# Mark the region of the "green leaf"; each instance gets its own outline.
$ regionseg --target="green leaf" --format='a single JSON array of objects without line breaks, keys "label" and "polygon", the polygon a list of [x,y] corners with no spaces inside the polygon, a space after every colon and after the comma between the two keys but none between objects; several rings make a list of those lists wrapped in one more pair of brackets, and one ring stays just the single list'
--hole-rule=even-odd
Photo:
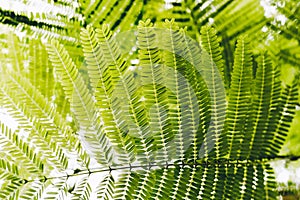
[{"label": "green leaf", "polygon": [[248,145],[249,141],[248,138],[252,138],[251,133],[246,132],[245,129],[246,120],[248,116],[249,112],[249,105],[251,102],[252,68],[252,53],[250,48],[249,39],[241,37],[238,41],[236,50],[230,88],[229,92],[229,96],[227,112],[225,125],[229,140],[229,159],[246,159],[247,149],[243,149]]},{"label": "green leaf", "polygon": [[277,155],[285,141],[287,135],[292,121],[296,111],[296,107],[299,103],[299,95],[298,91],[299,85],[299,75],[296,75],[292,84],[293,85],[287,85],[282,92],[280,96],[282,96],[281,97],[277,105],[276,110],[272,111],[274,112],[272,120],[270,124],[271,128],[269,128],[270,132],[274,134],[269,139],[269,143],[266,147],[264,153],[269,156],[273,157]]},{"label": "green leaf", "polygon": [[208,50],[201,52],[201,70],[201,74],[206,82],[210,97],[210,105],[211,103],[210,112],[211,110],[210,117],[209,126],[204,136],[204,142],[203,147],[200,151],[201,154],[204,154],[204,157],[210,156],[218,159],[222,157],[227,154],[227,146],[226,135],[223,130],[225,121],[226,102],[225,95],[225,89],[221,74],[220,73],[216,65],[221,63],[215,63],[214,60],[219,57],[218,52],[215,48],[214,41],[208,39],[206,31],[204,27],[201,32],[201,41],[203,41],[204,45]]},{"label": "green leaf", "polygon": [[91,95],[88,90],[84,82],[82,77],[79,73],[77,68],[65,49],[58,41],[53,40],[47,44],[47,49],[49,53],[49,57],[53,64],[56,68],[61,82],[67,97],[70,103],[80,127],[79,127],[83,133],[80,133],[81,139],[88,143],[86,147],[88,151],[91,151],[91,153],[100,163],[107,164],[112,163],[113,157],[113,153],[110,142],[99,127],[100,126],[99,122],[95,119],[96,113],[94,102]]},{"label": "green leaf", "polygon": [[115,187],[115,181],[111,173],[108,174],[110,175],[105,176],[105,177],[100,183],[97,187],[96,192],[97,190],[97,199],[106,199],[104,200],[112,199]]},{"label": "green leaf", "polygon": [[0,122],[1,129],[0,136],[0,144],[3,151],[9,152],[9,154],[7,154],[7,159],[14,162],[17,165],[21,165],[25,167],[21,168],[25,171],[22,173],[30,173],[26,175],[29,175],[35,177],[44,173],[44,166],[43,168],[44,163],[42,162],[41,155],[36,153],[34,149],[27,143],[23,141],[23,139],[18,136],[16,132],[14,132],[2,123]]},{"label": "green leaf", "polygon": [[[112,143],[117,151],[119,151],[119,162],[131,163],[134,159],[134,151],[132,138],[125,133],[126,127],[120,127],[119,124],[123,122],[125,116],[119,116],[123,114],[120,104],[116,102],[112,93],[113,93],[115,82],[118,78],[119,75],[122,81],[124,77],[123,72],[126,68],[126,63],[122,58],[119,49],[114,40],[110,31],[106,25],[102,25],[102,29],[93,30],[92,26],[86,29],[82,29],[81,38],[83,45],[83,49],[88,66],[87,66],[89,75],[96,99],[96,109],[100,112],[99,120],[103,123],[102,130]],[[117,111],[118,115],[115,111]]]},{"label": "green leaf", "polygon": [[72,192],[73,195],[72,200],[76,200],[78,199],[82,200],[86,200],[90,199],[91,191],[91,187],[88,181],[89,176],[87,176],[83,178],[79,181],[78,182],[75,188]]}]

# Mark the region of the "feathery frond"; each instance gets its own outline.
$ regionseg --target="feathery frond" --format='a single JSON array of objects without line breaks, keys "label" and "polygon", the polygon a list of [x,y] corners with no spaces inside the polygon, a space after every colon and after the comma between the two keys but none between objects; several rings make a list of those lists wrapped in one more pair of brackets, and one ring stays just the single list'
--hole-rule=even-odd
[{"label": "feathery frond", "polygon": [[57,68],[57,72],[61,77],[61,82],[67,97],[70,103],[80,127],[79,127],[82,132],[81,139],[87,142],[89,149],[94,157],[100,162],[106,164],[111,163],[113,158],[113,154],[110,142],[106,138],[98,127],[100,122],[95,120],[96,114],[94,102],[81,76],[78,72],[78,70],[74,63],[69,56],[67,52],[61,44],[54,40],[52,40],[51,44],[47,44],[47,48],[49,53],[49,57],[53,64]]},{"label": "feathery frond", "polygon": [[100,183],[97,188],[97,199],[105,200],[108,199],[112,199],[114,191],[115,186],[114,185],[115,181],[114,178],[110,172]]},{"label": "feathery frond", "polygon": [[[294,82],[285,86],[280,79],[279,65],[293,65],[298,69],[297,54],[299,38],[295,29],[298,5],[291,1],[277,9],[287,17],[287,24],[281,25],[275,20],[266,17],[259,0],[252,0],[245,2],[224,0],[204,1],[159,1],[109,0],[79,1],[63,0],[52,1],[24,0],[15,0],[8,3],[0,2],[0,26],[5,29],[0,34],[1,55],[0,104],[1,127],[0,136],[0,199],[141,199],[173,199],[275,199],[277,195],[274,173],[268,161],[277,157],[285,139],[299,101],[298,97],[299,75],[295,76]],[[15,125],[11,128],[6,117],[14,120]],[[277,49],[277,41],[288,43]],[[31,7],[41,9],[34,12]]]},{"label": "feathery frond", "polygon": [[252,55],[248,38],[243,37],[239,39],[237,43],[237,47],[235,52],[235,56],[231,82],[230,87],[228,104],[226,120],[225,125],[227,134],[229,135],[229,158],[235,159],[239,158],[246,159],[245,152],[247,155],[247,150],[248,140],[252,137],[250,133],[245,132],[246,121],[249,113],[249,105],[251,101],[251,94],[252,72]]},{"label": "feathery frond", "polygon": [[72,192],[73,196],[71,199],[74,200],[78,199],[82,200],[86,200],[90,199],[91,189],[91,187],[88,181],[89,176],[85,176],[87,177],[81,178],[83,179],[79,181],[78,184]]}]

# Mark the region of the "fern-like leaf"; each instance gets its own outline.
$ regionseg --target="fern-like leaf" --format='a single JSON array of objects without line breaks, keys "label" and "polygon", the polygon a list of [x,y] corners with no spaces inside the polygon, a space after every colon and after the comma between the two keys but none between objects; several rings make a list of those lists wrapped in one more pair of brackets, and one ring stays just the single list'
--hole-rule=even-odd
[{"label": "fern-like leaf", "polygon": [[48,183],[46,184],[51,184],[45,191],[41,198],[47,200],[56,200],[65,199],[67,195],[67,186],[66,184],[67,178],[63,177],[65,178],[56,179],[52,180],[47,180]]},{"label": "fern-like leaf", "polygon": [[201,32],[201,40],[203,48],[211,55],[215,64],[218,68],[219,72],[221,75],[223,81],[225,82],[225,75],[224,62],[222,58],[222,50],[219,43],[221,41],[220,40],[217,36],[216,31],[215,29],[209,26],[202,26],[201,29],[200,34]]},{"label": "fern-like leaf", "polygon": [[[225,119],[226,102],[225,99],[225,89],[220,72],[213,59],[218,60],[220,56],[218,50],[216,46],[216,41],[209,39],[214,37],[212,33],[208,33],[204,27],[201,31],[201,40],[206,51],[201,52],[202,63],[202,67],[201,71],[203,72],[202,76],[203,76],[210,94],[211,109],[211,114],[210,123],[209,127],[205,135],[205,148],[209,149],[209,155],[214,157],[218,159],[226,154],[227,150],[227,144],[226,137],[223,131]],[[220,65],[220,62],[216,63]],[[210,34],[210,37],[207,35]]]},{"label": "fern-like leaf", "polygon": [[133,161],[134,155],[132,140],[129,135],[123,137],[125,128],[120,126],[123,120],[119,118],[120,114],[115,114],[115,111],[120,111],[121,109],[119,104],[114,100],[113,93],[116,78],[117,74],[123,78],[123,72],[126,68],[126,64],[123,60],[113,38],[112,39],[111,33],[107,26],[103,25],[102,29],[97,29],[95,32],[92,27],[87,27],[87,29],[82,29],[81,38],[83,45],[83,49],[88,66],[88,72],[95,95],[96,99],[96,107],[99,111],[100,115],[99,117],[103,124],[101,128],[105,134],[111,141],[114,146],[119,151],[120,158],[119,162],[129,163]]},{"label": "fern-like leaf", "polygon": [[3,179],[13,179],[20,176],[18,166],[17,166],[14,164],[2,159],[0,159],[0,167],[1,173],[0,178]]},{"label": "fern-like leaf", "polygon": [[89,146],[88,147],[94,157],[101,163],[107,164],[112,162],[113,158],[113,154],[110,142],[102,132],[96,126],[98,122],[95,119],[96,113],[93,100],[86,86],[85,85],[81,76],[78,72],[78,70],[74,63],[63,46],[53,39],[52,42],[47,44],[47,48],[49,53],[49,57],[53,64],[57,69],[57,71],[61,78],[61,82],[65,91],[67,97],[70,102],[73,109],[78,122],[79,122],[81,131],[83,131],[83,137],[81,137],[82,140],[87,142]]},{"label": "fern-like leaf", "polygon": [[48,185],[43,182],[39,181],[32,181],[34,182],[29,182],[25,185],[23,187],[21,191],[20,196],[19,198],[21,199],[30,200],[28,199],[39,200],[41,198],[42,194],[47,186]]},{"label": "fern-like leaf", "polygon": [[273,123],[269,126],[274,125],[270,131],[271,132],[272,130],[272,137],[269,137],[269,142],[266,148],[265,147],[266,155],[268,155],[272,157],[276,156],[279,152],[281,147],[281,145],[283,145],[285,140],[288,133],[289,128],[296,111],[296,107],[299,102],[299,100],[297,96],[299,96],[298,92],[299,82],[299,75],[296,75],[292,84],[293,85],[289,85],[282,91],[281,96],[281,98],[279,102],[279,104],[276,110],[277,111],[275,119],[273,117]]},{"label": "fern-like leaf", "polygon": [[78,181],[77,185],[73,191],[72,192],[73,195],[72,200],[88,200],[90,199],[91,191],[91,187],[88,181],[89,176],[87,176]]},{"label": "fern-like leaf", "polygon": [[[185,73],[181,73],[188,67],[195,67],[191,65],[182,57],[185,52],[179,45],[183,43],[185,34],[184,31],[179,29],[175,24],[173,20],[171,21],[166,20],[164,27],[165,29],[162,34],[163,41],[159,41],[164,51],[163,54],[163,60],[165,67],[164,83],[166,87],[171,93],[166,101],[168,104],[168,108],[170,115],[170,122],[172,125],[168,132],[174,132],[174,136],[171,134],[161,134],[161,140],[164,141],[175,140],[177,160],[183,161],[189,157],[195,161],[197,160],[199,147],[197,143],[198,137],[197,133],[199,126],[199,107],[196,92],[189,81],[184,77]],[[169,150],[168,154],[173,151],[173,143],[169,142],[164,144],[165,148]],[[170,98],[172,94],[175,98]],[[190,153],[190,156],[186,156]]]},{"label": "fern-like leaf", "polygon": [[111,199],[113,198],[114,186],[115,181],[114,178],[111,173],[108,175],[101,181],[96,190],[97,190],[97,199],[106,200]]},{"label": "fern-like leaf", "polygon": [[[211,115],[210,105],[210,96],[209,91],[206,84],[206,78],[210,79],[210,77],[204,77],[202,72],[201,59],[201,50],[197,44],[188,36],[186,30],[182,29],[181,28],[180,33],[182,36],[182,42],[176,46],[179,55],[187,62],[186,65],[180,65],[179,71],[188,81],[193,90],[196,94],[199,112],[198,125],[197,133],[194,135],[193,144],[192,143],[193,148],[192,152],[195,153],[195,149],[196,150],[199,158],[207,157],[208,154],[211,149],[208,148],[207,142],[206,133],[208,129]],[[194,159],[196,157],[193,155]]]},{"label": "fern-like leaf", "polygon": [[251,137],[250,133],[245,132],[245,125],[246,121],[249,111],[249,105],[251,101],[251,95],[252,71],[252,55],[248,39],[244,37],[239,39],[238,41],[236,50],[230,88],[229,95],[229,99],[225,126],[229,136],[229,159],[235,159],[240,158],[245,159],[245,152],[247,155],[247,149],[243,149],[243,143],[248,144],[249,140],[245,139]]},{"label": "fern-like leaf", "polygon": [[253,127],[252,131],[253,137],[250,142],[251,148],[251,152],[250,157],[255,158],[253,157],[258,157],[262,146],[264,145],[263,141],[263,137],[267,134],[266,130],[267,126],[267,121],[270,113],[270,104],[271,98],[270,93],[272,85],[272,80],[271,76],[272,70],[271,65],[272,67],[271,61],[267,59],[265,55],[261,55],[258,67],[256,74],[256,86],[254,90],[253,103],[253,121],[251,125]]},{"label": "fern-like leaf", "polygon": [[10,152],[7,156],[7,157],[10,161],[14,161],[16,164],[24,166],[23,170],[26,170],[22,173],[30,173],[31,176],[35,177],[39,175],[42,175],[44,172],[43,166],[44,164],[41,159],[41,155],[37,154],[34,150],[29,144],[25,142],[14,132],[2,123],[0,123],[1,127],[0,143],[2,147],[2,150],[5,151]]}]

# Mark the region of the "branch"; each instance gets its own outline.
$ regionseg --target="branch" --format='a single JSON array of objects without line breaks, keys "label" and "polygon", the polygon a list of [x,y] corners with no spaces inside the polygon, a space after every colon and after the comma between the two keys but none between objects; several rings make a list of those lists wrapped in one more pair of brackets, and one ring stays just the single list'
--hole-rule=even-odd
[{"label": "branch", "polygon": [[178,166],[182,167],[186,166],[195,167],[200,166],[204,167],[208,167],[214,165],[218,165],[218,167],[222,167],[222,166],[226,167],[236,165],[249,165],[249,163],[266,163],[272,160],[284,159],[292,161],[296,161],[296,160],[300,159],[300,155],[276,155],[278,156],[269,157],[265,157],[260,159],[252,160],[235,160],[223,159],[207,161],[190,162],[184,163],[186,162],[176,163],[169,163],[167,162],[163,164],[157,164],[153,163],[141,165],[133,165],[129,164],[128,166],[120,166],[104,168],[77,169],[73,170],[73,173],[60,176],[46,177],[42,177],[39,179],[29,180],[25,180],[23,181],[24,183],[37,181],[44,182],[51,179],[57,179],[73,177],[84,175],[88,175],[96,173],[106,172],[110,172],[117,170],[130,170],[138,168],[147,168],[149,171],[151,168],[155,168],[162,167],[160,168],[178,167]]}]

